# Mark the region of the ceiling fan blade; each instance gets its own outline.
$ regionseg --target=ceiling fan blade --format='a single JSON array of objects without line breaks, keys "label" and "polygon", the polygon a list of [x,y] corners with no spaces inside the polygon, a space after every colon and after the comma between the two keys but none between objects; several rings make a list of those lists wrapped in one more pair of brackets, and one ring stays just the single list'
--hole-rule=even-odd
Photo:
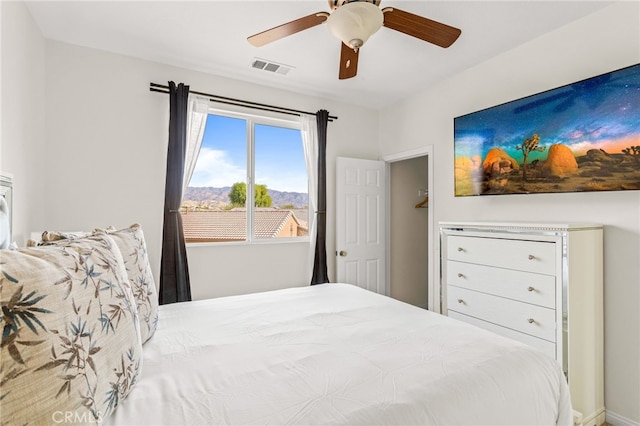
[{"label": "ceiling fan blade", "polygon": [[355,50],[348,46],[344,43],[342,43],[341,46],[340,64],[339,75],[339,79],[348,79],[356,76],[357,72],[358,59],[359,55],[358,51]]},{"label": "ceiling fan blade", "polygon": [[319,12],[295,20],[270,29],[264,31],[246,38],[254,46],[259,47],[296,33],[313,27],[323,23],[327,20],[329,13],[325,12]]},{"label": "ceiling fan blade", "polygon": [[445,48],[453,44],[457,39],[461,33],[460,29],[414,14],[393,7],[389,7],[382,10],[384,14],[384,20],[383,25],[388,28],[395,30]]}]

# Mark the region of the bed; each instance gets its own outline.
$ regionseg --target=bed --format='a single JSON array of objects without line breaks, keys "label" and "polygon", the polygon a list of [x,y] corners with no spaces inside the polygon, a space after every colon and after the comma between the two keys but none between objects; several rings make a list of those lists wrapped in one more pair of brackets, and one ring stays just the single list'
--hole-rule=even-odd
[{"label": "bed", "polygon": [[474,326],[347,284],[325,284],[159,306],[141,226],[136,225],[120,230],[109,228],[82,235],[47,232],[35,247],[0,251],[0,294],[2,334],[0,380],[0,424],[16,424],[195,425],[572,425],[572,410],[568,387],[559,363],[541,352]]},{"label": "bed", "polygon": [[405,425],[572,425],[571,404],[565,379],[556,361],[526,346],[472,326],[348,284],[325,284],[321,285],[160,306],[158,329],[145,345],[142,373],[130,394],[107,420],[109,425],[308,425],[312,424]]}]

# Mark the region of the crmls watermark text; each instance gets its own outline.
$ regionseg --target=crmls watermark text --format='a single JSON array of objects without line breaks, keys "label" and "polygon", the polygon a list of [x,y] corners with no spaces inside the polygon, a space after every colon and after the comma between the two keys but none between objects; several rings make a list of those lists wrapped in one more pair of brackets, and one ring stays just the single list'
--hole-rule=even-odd
[{"label": "crmls watermark text", "polygon": [[91,413],[86,411],[82,413],[78,413],[77,411],[54,411],[51,416],[54,423],[59,424],[73,424],[77,423],[86,424],[96,424],[103,422],[102,415],[99,411],[97,418]]}]

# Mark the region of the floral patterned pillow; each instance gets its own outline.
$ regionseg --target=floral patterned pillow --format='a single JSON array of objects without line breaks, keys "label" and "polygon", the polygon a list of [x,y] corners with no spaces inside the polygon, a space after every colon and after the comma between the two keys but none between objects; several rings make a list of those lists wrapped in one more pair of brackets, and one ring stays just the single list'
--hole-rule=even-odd
[{"label": "floral patterned pillow", "polygon": [[90,232],[85,232],[81,231],[75,232],[46,231],[45,231],[41,234],[41,244],[50,242],[67,239],[73,239],[84,238],[93,234]]},{"label": "floral patterned pillow", "polygon": [[[151,338],[157,328],[158,318],[158,297],[155,283],[149,263],[146,244],[142,228],[139,224],[133,224],[128,228],[117,230],[111,226],[104,229],[94,229],[93,234],[107,233],[115,240],[122,254],[127,272],[139,313],[141,335],[143,344]],[[75,232],[43,231],[41,241],[35,242],[33,246],[56,244],[61,241],[84,238],[92,234],[87,232]]]},{"label": "floral patterned pillow", "polygon": [[0,410],[3,424],[54,424],[63,422],[84,423],[100,423],[108,417],[120,402],[126,398],[140,374],[142,363],[142,350],[137,310],[118,245],[105,233],[81,239],[60,241],[53,245],[0,252],[0,292],[2,340],[0,350]]},{"label": "floral patterned pillow", "polygon": [[[116,230],[111,226],[104,231],[114,239],[122,254],[127,272],[139,313],[141,335],[143,344],[153,335],[157,327],[158,319],[158,297],[155,283],[149,261],[143,231],[140,225],[136,224],[121,230]],[[101,232],[99,229],[94,232]]]}]

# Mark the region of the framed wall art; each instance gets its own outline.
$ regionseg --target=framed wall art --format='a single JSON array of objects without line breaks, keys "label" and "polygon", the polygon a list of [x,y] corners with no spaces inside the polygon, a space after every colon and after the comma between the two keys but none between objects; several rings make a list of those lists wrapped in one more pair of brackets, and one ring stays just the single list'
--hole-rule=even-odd
[{"label": "framed wall art", "polygon": [[537,94],[455,118],[454,123],[455,196],[568,192],[640,190],[640,64],[630,66]]}]

